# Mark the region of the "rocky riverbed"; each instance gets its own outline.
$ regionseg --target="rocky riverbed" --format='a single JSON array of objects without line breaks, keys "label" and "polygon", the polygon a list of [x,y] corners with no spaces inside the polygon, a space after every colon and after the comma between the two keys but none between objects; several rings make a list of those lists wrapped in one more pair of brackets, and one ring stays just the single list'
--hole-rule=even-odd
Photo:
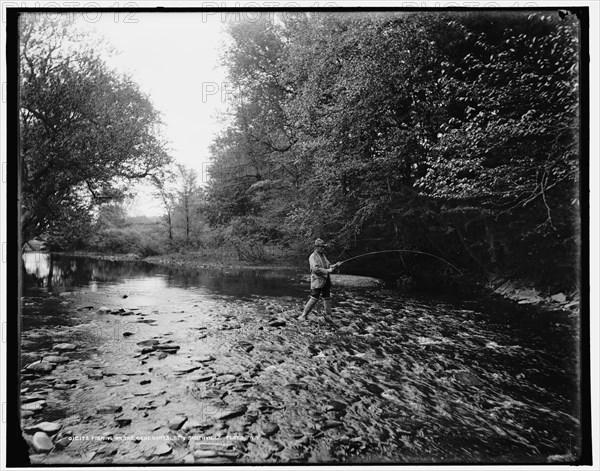
[{"label": "rocky riverbed", "polygon": [[576,371],[577,317],[563,313],[512,312],[504,306],[483,306],[480,302],[408,297],[375,288],[340,288],[336,291],[333,316],[327,320],[320,305],[307,321],[297,321],[304,299],[296,296],[223,295],[193,287],[164,289],[134,283],[123,286],[118,284],[91,291],[86,287],[55,290],[24,298],[21,386],[22,427],[35,464],[220,464],[291,463],[568,462],[575,458],[579,448],[578,391]]}]

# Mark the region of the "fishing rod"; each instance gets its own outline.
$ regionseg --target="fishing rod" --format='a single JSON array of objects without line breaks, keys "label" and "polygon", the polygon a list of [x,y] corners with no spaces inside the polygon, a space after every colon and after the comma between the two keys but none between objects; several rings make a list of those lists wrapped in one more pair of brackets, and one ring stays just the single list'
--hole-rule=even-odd
[{"label": "fishing rod", "polygon": [[339,262],[339,266],[352,260],[363,257],[368,255],[384,253],[395,252],[406,252],[422,254],[430,256],[442,261],[452,267],[456,270],[462,275],[462,273],[456,266],[444,259],[433,254],[415,250],[401,249],[395,249],[393,250],[387,250],[371,252],[352,257],[343,261]]}]

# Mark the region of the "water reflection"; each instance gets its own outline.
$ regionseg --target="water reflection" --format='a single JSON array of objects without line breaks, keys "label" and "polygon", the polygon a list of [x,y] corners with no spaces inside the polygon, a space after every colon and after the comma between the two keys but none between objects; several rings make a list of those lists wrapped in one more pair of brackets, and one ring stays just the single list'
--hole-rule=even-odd
[{"label": "water reflection", "polygon": [[305,286],[298,285],[293,279],[293,273],[270,270],[202,268],[197,270],[192,270],[176,267],[165,267],[142,262],[96,260],[84,257],[58,255],[35,252],[23,253],[23,271],[25,292],[32,289],[43,289],[56,292],[78,287],[84,287],[90,291],[97,291],[102,284],[111,284],[126,283],[155,294],[160,290],[173,287],[182,288],[202,287],[220,294],[239,296],[257,295],[266,296],[284,296],[303,295]]}]

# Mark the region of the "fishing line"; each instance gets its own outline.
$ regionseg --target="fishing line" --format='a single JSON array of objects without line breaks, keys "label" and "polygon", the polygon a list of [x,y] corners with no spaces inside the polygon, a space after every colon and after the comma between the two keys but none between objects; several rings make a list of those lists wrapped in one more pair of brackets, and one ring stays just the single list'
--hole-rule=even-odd
[{"label": "fishing line", "polygon": [[456,266],[444,259],[433,254],[415,250],[401,249],[395,249],[393,250],[387,250],[371,252],[352,257],[341,262],[337,262],[341,264],[340,265],[352,260],[369,255],[376,254],[394,252],[405,252],[416,253],[430,256],[442,261],[452,267],[456,270],[462,275],[462,273]]}]

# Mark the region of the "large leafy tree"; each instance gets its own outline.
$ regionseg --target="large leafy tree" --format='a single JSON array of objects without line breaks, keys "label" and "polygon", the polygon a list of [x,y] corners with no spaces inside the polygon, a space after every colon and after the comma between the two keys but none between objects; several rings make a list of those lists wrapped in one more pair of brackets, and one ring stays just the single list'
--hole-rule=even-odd
[{"label": "large leafy tree", "polygon": [[149,100],[130,79],[108,69],[88,37],[76,32],[68,18],[53,19],[45,15],[24,15],[20,19],[20,87],[22,234],[24,242],[40,235],[61,233],[82,236],[97,205],[122,198],[133,182],[150,176],[170,160],[160,135],[160,117]]}]

